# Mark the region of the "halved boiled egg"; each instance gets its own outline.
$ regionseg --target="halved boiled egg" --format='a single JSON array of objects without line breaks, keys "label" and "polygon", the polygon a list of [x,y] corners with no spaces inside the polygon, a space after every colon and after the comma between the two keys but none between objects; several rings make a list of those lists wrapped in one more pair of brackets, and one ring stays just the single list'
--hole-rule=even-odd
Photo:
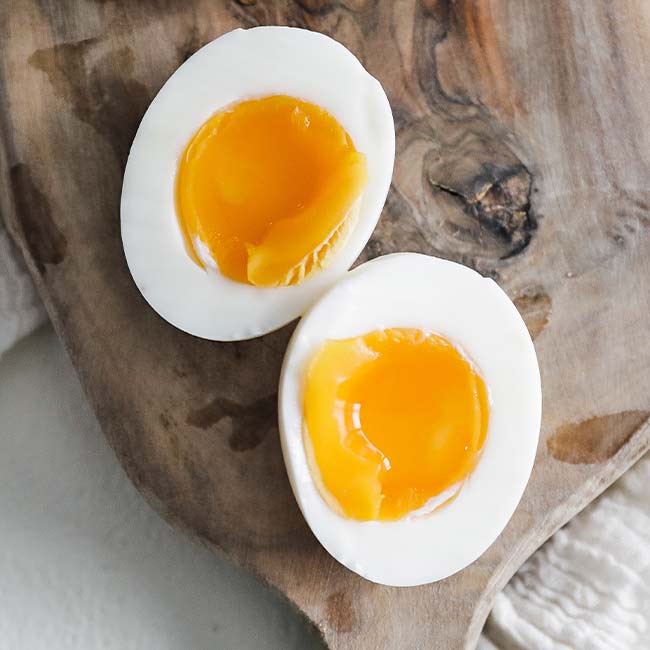
[{"label": "halved boiled egg", "polygon": [[525,325],[513,304],[496,283],[461,265],[418,254],[405,253],[386,256],[360,266],[337,283],[305,314],[287,349],[280,385],[279,418],[283,452],[293,491],[306,520],[321,543],[341,563],[369,580],[390,585],[416,585],[442,579],[465,567],[483,553],[505,527],[521,497],[533,466],[541,420],[541,385],[535,351]]},{"label": "halved boiled egg", "polygon": [[351,266],[369,238],[380,215],[392,176],[395,140],[391,110],[382,87],[344,46],[321,34],[288,27],[261,27],[231,32],[200,49],[173,74],[150,105],[134,139],[125,172],[121,206],[122,236],[126,258],[135,282],[148,303],[166,320],[190,334],[217,340],[239,340],[264,334],[295,319]]}]

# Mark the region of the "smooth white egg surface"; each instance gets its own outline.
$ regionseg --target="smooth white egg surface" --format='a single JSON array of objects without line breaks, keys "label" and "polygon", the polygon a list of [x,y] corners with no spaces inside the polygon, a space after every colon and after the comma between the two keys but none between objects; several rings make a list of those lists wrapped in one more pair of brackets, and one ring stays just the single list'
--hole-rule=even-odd
[{"label": "smooth white egg surface", "polygon": [[[491,545],[509,521],[522,496],[534,462],[541,422],[541,383],[536,354],[526,326],[508,296],[491,280],[462,265],[420,254],[398,253],[373,260],[348,273],[309,310],[297,327],[286,353],[280,384],[279,421],[283,453],[291,485],[300,508],[311,529],[328,552],[349,569],[374,582],[396,586],[412,586],[440,580],[468,566]],[[465,355],[483,379],[489,395],[490,417],[480,457],[456,498],[432,512],[415,512],[393,521],[360,521],[343,515],[326,502],[313,477],[303,437],[305,422],[304,405],[307,371],[316,352],[327,340],[343,340],[390,328],[414,328],[442,336]]]},{"label": "smooth white egg surface", "polygon": [[[390,106],[380,83],[366,71],[352,53],[329,37],[302,29],[283,27],[261,27],[230,32],[201,48],[172,75],[149,106],[135,137],[126,166],[121,201],[121,232],[126,259],[134,280],[145,299],[160,316],[180,329],[203,338],[225,341],[251,338],[275,330],[300,315],[351,266],[370,237],[383,207],[392,175],[395,147],[394,126]],[[188,256],[176,211],[175,181],[180,157],[198,129],[215,113],[239,101],[285,94],[316,105],[331,114],[351,137],[357,151],[366,156],[367,181],[360,200],[359,215],[342,245],[332,256],[330,264],[296,285],[268,288],[241,283],[224,276],[210,259],[204,260],[200,243],[196,249],[206,268],[202,268]]]}]

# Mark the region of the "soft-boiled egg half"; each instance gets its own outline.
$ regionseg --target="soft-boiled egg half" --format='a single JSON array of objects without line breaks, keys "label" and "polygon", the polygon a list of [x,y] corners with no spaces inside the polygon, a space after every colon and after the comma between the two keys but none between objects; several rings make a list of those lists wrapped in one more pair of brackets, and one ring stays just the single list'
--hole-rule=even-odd
[{"label": "soft-boiled egg half", "polygon": [[205,338],[224,341],[246,339],[269,332],[295,319],[350,267],[370,237],[380,215],[390,183],[394,160],[395,138],[391,109],[382,87],[346,48],[325,35],[285,26],[232,31],[201,48],[172,75],[150,105],[134,139],[125,172],[121,205],[122,238],[128,266],[142,295],[163,318],[184,331]]},{"label": "soft-boiled egg half", "polygon": [[496,283],[459,264],[414,253],[400,253],[379,258],[354,269],[320,298],[299,323],[287,350],[280,383],[279,420],[283,452],[294,495],[312,531],[330,554],[350,569],[373,582],[398,586],[423,584],[445,578],[470,564],[492,544],[513,514],[530,475],[536,451],[541,419],[541,383],[535,351],[525,324],[509,298]]}]

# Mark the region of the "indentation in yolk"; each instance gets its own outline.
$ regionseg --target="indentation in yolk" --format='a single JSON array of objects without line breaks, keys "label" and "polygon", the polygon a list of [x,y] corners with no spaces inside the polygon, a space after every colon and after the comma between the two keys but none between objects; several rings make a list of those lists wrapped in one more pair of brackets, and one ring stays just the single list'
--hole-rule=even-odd
[{"label": "indentation in yolk", "polygon": [[360,196],[367,180],[365,156],[356,150],[349,135],[332,115],[315,105],[287,96],[271,96],[241,102],[217,113],[207,120],[190,141],[180,160],[176,184],[177,211],[190,256],[204,267],[206,250],[224,275],[234,280],[259,286],[280,286],[298,283],[313,271],[324,266],[344,240],[355,220]]},{"label": "indentation in yolk", "polygon": [[465,357],[446,338],[420,330],[395,328],[375,331],[356,338],[325,341],[311,361],[307,372],[304,403],[304,441],[311,472],[323,497],[338,512],[356,520],[396,520],[421,508],[434,509],[453,499],[478,461],[487,432],[489,413],[488,395],[484,382]]}]

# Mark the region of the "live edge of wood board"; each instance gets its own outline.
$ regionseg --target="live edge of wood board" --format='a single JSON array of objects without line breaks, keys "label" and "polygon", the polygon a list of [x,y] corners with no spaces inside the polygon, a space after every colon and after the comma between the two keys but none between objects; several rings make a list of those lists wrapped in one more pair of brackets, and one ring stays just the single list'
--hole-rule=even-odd
[{"label": "live edge of wood board", "polygon": [[[252,571],[281,592],[321,630],[326,645],[333,650],[473,649],[495,594],[533,550],[641,456],[650,445],[650,189],[650,66],[650,6],[643,0],[549,0],[257,2],[70,0],[17,0],[0,8],[1,212],[24,255],[57,330],[66,345],[105,432],[131,479],[165,518]],[[419,251],[460,261],[496,279],[515,301],[530,328],[540,360],[544,394],[543,427],[534,470],[522,502],[502,535],[478,561],[444,582],[401,590],[374,585],[343,569],[318,545],[299,513],[285,476],[276,427],[276,388],[281,358],[293,326],[256,340],[234,344],[209,343],[178,332],[148,308],[129,277],[119,237],[119,202],[123,169],[133,135],[146,106],[173,70],[200,46],[234,27],[286,23],[321,31],[343,42],[386,87],[397,125],[397,152],[394,179],[383,215],[362,259],[394,251]]]}]

